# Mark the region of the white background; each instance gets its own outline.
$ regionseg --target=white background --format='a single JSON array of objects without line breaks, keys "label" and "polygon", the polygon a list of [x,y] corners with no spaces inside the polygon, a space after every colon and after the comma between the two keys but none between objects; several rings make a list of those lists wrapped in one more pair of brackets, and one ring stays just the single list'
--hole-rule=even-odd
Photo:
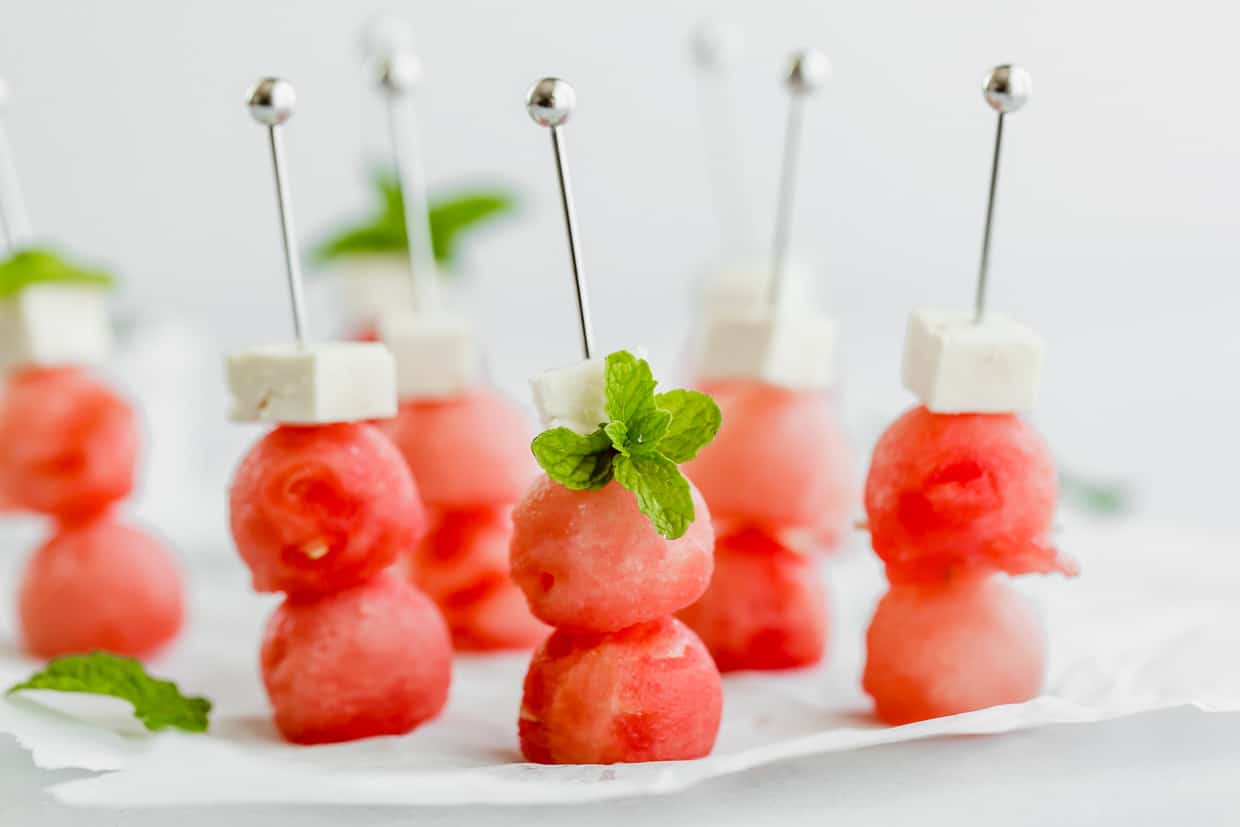
[{"label": "white background", "polygon": [[[202,2],[7,2],[0,37],[0,70],[16,90],[6,118],[37,231],[122,273],[126,305],[197,320],[213,351],[289,335],[280,252],[264,139],[241,105],[246,86],[261,74],[278,73],[297,83],[301,105],[288,131],[296,212],[306,246],[367,207],[365,157],[381,157],[378,111],[358,52],[358,29],[376,10],[398,12],[415,24],[427,75],[420,108],[431,189],[476,181],[508,183],[524,196],[521,217],[476,237],[469,254],[470,306],[483,325],[500,383],[520,394],[525,375],[575,356],[572,301],[546,134],[530,123],[521,104],[530,81],[553,72],[573,81],[581,101],[569,137],[599,338],[604,345],[646,344],[658,360],[674,365],[684,344],[692,278],[717,251],[686,39],[687,32],[706,15],[744,25],[746,52],[734,79],[748,212],[760,247],[769,235],[784,98],[776,79],[791,48],[816,44],[833,58],[836,77],[810,107],[796,245],[824,268],[824,290],[844,324],[846,399],[850,421],[878,427],[910,401],[897,382],[905,314],[917,302],[967,305],[972,299],[994,119],[977,92],[979,78],[995,62],[1020,61],[1035,78],[1035,95],[1007,129],[994,255],[992,305],[1033,323],[1051,343],[1038,422],[1070,469],[1137,481],[1148,511],[1205,524],[1229,523],[1238,450],[1233,418],[1240,333],[1237,329],[1240,138],[1232,83],[1238,8],[1226,3],[1040,2],[580,2]],[[253,436],[227,429],[211,408],[209,439],[229,439],[226,460]],[[195,380],[219,395],[219,374],[208,372]],[[317,295],[318,330],[331,327]]]}]

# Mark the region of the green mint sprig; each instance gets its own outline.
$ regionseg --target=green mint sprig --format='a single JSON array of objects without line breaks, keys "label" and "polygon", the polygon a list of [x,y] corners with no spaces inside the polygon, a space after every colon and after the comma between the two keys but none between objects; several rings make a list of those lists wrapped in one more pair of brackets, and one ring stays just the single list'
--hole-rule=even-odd
[{"label": "green mint sprig", "polygon": [[647,361],[622,350],[606,357],[605,374],[606,412],[609,421],[587,436],[564,427],[547,430],[534,439],[531,448],[537,461],[551,479],[572,490],[599,490],[613,480],[635,494],[640,511],[650,518],[657,532],[672,540],[683,535],[696,517],[688,483],[677,465],[691,459],[714,438],[723,419],[719,408],[709,395],[689,390],[677,390],[655,395],[656,382]]},{"label": "green mint sprig", "polygon": [[99,651],[89,654],[60,657],[49,662],[45,669],[8,689],[6,694],[10,695],[25,690],[45,690],[110,696],[131,702],[135,717],[152,731],[173,727],[190,732],[205,732],[208,727],[208,717],[212,704],[206,698],[183,696],[175,683],[151,678],[137,660]]},{"label": "green mint sprig", "polygon": [[[359,255],[405,253],[408,249],[403,199],[399,183],[392,173],[378,170],[372,179],[380,203],[377,211],[365,222],[345,230],[330,238],[315,250],[315,256],[321,263]],[[470,189],[433,199],[429,207],[429,218],[435,257],[438,263],[451,267],[458,258],[461,238],[465,230],[514,209],[516,200],[508,192]]]},{"label": "green mint sprig", "polygon": [[57,283],[111,287],[114,283],[113,277],[106,272],[77,266],[51,250],[39,248],[26,248],[0,262],[0,300],[15,296],[28,286],[43,283]]}]

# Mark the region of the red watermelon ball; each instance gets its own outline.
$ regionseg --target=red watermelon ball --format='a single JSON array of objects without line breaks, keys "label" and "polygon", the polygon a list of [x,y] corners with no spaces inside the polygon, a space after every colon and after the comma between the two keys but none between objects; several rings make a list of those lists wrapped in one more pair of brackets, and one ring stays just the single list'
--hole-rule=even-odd
[{"label": "red watermelon ball", "polygon": [[397,573],[390,570],[337,593],[317,598],[288,597],[276,610],[267,625],[260,656],[263,679],[280,733],[290,742],[308,744],[348,741],[372,736],[404,734],[436,716],[445,705],[451,680],[452,650],[447,628],[432,601]]},{"label": "red watermelon ball", "polygon": [[707,588],[713,568],[713,532],[708,511],[700,493],[691,486],[696,518],[683,536],[670,541],[657,533],[649,518],[639,511],[635,495],[614,481],[597,490],[573,491],[542,475],[514,510],[514,532],[511,544],[511,572],[535,616],[553,626],[601,632],[613,631],[675,612],[694,602]]},{"label": "red watermelon ball", "polygon": [[1000,570],[1011,574],[1060,572],[1075,575],[1076,565],[1060,555],[1049,540],[1057,497],[1057,474],[1050,452],[1040,435],[1016,414],[936,414],[917,406],[898,418],[878,440],[866,484],[865,502],[873,548],[886,564],[890,580],[940,580],[950,572],[967,569]]},{"label": "red watermelon ball", "polygon": [[328,594],[358,583],[391,565],[400,554],[410,553],[424,533],[427,520],[415,484],[401,456],[389,439],[373,427],[359,422],[317,426],[280,426],[269,433],[244,457],[235,474],[230,493],[231,531],[239,553],[251,570],[255,590],[310,596]]},{"label": "red watermelon ball", "polygon": [[511,505],[498,505],[467,510],[431,511],[431,529],[411,557],[412,580],[434,600],[442,612],[451,632],[455,649],[463,651],[486,651],[532,648],[549,634],[550,629],[531,614],[523,594],[512,581],[509,571],[509,544],[513,530]]},{"label": "red watermelon ball", "polygon": [[402,453],[418,483],[424,502],[431,506],[455,509],[497,504],[511,504],[519,501],[538,471],[531,453],[532,426],[518,406],[500,394],[484,387],[445,399],[412,399],[402,401],[396,418],[386,423],[385,428]]},{"label": "red watermelon ball", "polygon": [[141,529],[119,523],[109,515],[61,527],[35,553],[27,565],[20,585],[18,601],[21,629],[26,648],[34,656],[44,658],[101,650],[134,657],[148,656],[172,640],[181,628],[183,617],[183,587],[178,562],[161,541]]},{"label": "red watermelon ball", "polygon": [[719,673],[705,647],[692,631],[672,617],[665,617],[608,634],[557,630],[534,654],[525,681],[518,728],[522,752],[527,761],[548,764],[600,764],[695,759],[711,752],[721,721],[722,691]]},{"label": "red watermelon ball", "polygon": [[862,687],[874,699],[877,716],[888,724],[897,725],[1006,704],[1024,702],[1037,696],[1042,688],[1046,662],[1046,637],[1033,606],[1001,576],[975,574],[951,578],[943,582],[894,584],[878,604],[866,636],[867,654]]},{"label": "red watermelon ball", "polygon": [[65,520],[79,520],[101,512],[130,493],[133,488],[139,449],[139,425],[132,406],[80,367],[22,369],[10,375],[0,399],[0,488],[14,507],[50,514]]},{"label": "red watermelon ball", "polygon": [[697,602],[677,615],[701,637],[722,672],[741,670],[776,670],[803,667],[818,663],[824,655],[828,629],[827,598],[818,559],[785,545],[761,529],[749,528],[721,537],[716,543],[714,573],[708,590]]},{"label": "red watermelon ball", "polygon": [[845,436],[831,409],[829,397],[819,392],[793,391],[755,380],[729,380],[703,383],[702,390],[712,396],[722,411],[722,425],[715,439],[684,467],[685,473],[701,490],[715,519],[767,526],[774,530],[798,529],[811,531],[818,543],[828,548],[838,543],[853,512],[856,496],[850,453]]}]

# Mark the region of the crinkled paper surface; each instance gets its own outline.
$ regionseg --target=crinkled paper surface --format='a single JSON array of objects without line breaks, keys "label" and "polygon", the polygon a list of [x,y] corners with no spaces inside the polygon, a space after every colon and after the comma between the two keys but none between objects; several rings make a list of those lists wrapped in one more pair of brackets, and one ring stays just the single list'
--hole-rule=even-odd
[{"label": "crinkled paper surface", "polygon": [[[52,787],[58,799],[77,805],[128,807],[218,803],[449,804],[518,804],[576,802],[673,792],[703,780],[794,757],[939,735],[997,733],[1058,723],[1095,721],[1187,703],[1207,709],[1240,709],[1240,544],[1234,540],[1132,522],[1071,525],[1058,539],[1084,563],[1079,580],[1021,578],[1045,612],[1052,656],[1045,695],[1034,701],[900,727],[883,727],[869,716],[867,700],[859,688],[863,633],[872,607],[885,585],[873,555],[858,547],[829,562],[833,624],[828,662],[821,668],[792,674],[742,674],[725,678],[725,718],[714,755],[698,761],[641,765],[545,767],[521,763],[516,740],[516,716],[527,655],[463,658],[457,664],[451,701],[440,719],[409,736],[318,747],[294,747],[280,741],[270,723],[257,672],[257,649],[262,624],[274,601],[249,592],[239,570],[192,573],[196,584],[189,628],[175,648],[150,666],[154,673],[177,680],[187,693],[208,695],[215,703],[210,735],[146,734],[120,715],[114,703],[44,693],[0,700],[0,732],[14,734],[40,767],[89,769],[97,773]],[[40,666],[18,654],[10,621],[0,633],[0,681],[9,686]]]}]

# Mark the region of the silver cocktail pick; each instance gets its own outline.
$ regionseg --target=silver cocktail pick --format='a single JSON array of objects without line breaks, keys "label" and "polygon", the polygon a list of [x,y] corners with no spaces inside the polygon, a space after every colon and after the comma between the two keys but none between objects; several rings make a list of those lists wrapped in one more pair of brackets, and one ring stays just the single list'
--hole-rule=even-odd
[{"label": "silver cocktail pick", "polygon": [[709,21],[697,26],[689,43],[696,68],[698,109],[701,123],[704,152],[720,239],[721,247],[735,247],[747,240],[748,228],[740,212],[742,205],[739,179],[744,169],[737,146],[737,123],[730,84],[731,70],[742,50],[742,32],[736,25],[715,21]]},{"label": "silver cocktail pick", "polygon": [[293,221],[281,127],[292,116],[297,96],[291,83],[277,78],[264,78],[256,83],[248,93],[247,104],[252,118],[267,128],[275,183],[295,335],[299,346],[304,346],[307,338],[302,278],[296,243],[296,236]]},{"label": "silver cocktail pick", "polygon": [[428,198],[414,105],[401,105],[421,78],[421,65],[416,56],[407,49],[402,49],[380,59],[378,77],[381,88],[385,95],[393,161],[404,204],[404,215],[418,312],[431,312],[438,308],[438,277],[430,224]]},{"label": "silver cocktail pick", "polygon": [[[31,231],[11,148],[2,121],[0,121],[0,229],[3,233],[6,246],[9,252],[15,252],[29,242]],[[9,88],[6,82],[0,77],[0,113],[8,102]]]},{"label": "silver cocktail pick", "polygon": [[805,99],[831,77],[831,67],[828,58],[822,53],[812,48],[794,54],[786,79],[786,85],[790,94],[777,203],[768,302],[773,311],[778,308],[788,251],[790,227],[792,217]]},{"label": "silver cocktail pick", "polygon": [[544,78],[533,85],[526,96],[526,110],[535,123],[549,128],[557,172],[574,279],[579,317],[582,349],[586,359],[591,359],[594,351],[593,332],[585,280],[581,260],[575,212],[561,129],[575,108],[576,98],[574,88],[559,78]]},{"label": "silver cocktail pick", "polygon": [[987,104],[998,113],[979,271],[975,300],[975,322],[981,322],[985,314],[991,238],[1004,123],[1006,114],[1018,111],[1028,102],[1032,89],[1032,80],[1028,72],[1019,66],[1004,64],[993,69],[984,77],[982,91]]}]

